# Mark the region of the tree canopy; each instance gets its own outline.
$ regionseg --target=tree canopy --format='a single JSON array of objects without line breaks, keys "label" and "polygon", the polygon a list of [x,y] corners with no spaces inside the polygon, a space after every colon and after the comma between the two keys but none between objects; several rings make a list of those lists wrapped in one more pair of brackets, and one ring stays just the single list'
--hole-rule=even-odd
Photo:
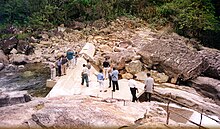
[{"label": "tree canopy", "polygon": [[107,20],[116,18],[117,16],[121,16],[125,15],[130,16],[139,17],[145,20],[150,24],[157,26],[161,26],[171,24],[175,31],[180,34],[186,36],[190,38],[196,38],[200,40],[205,45],[213,47],[220,48],[220,1],[216,0],[0,0],[0,28],[4,28],[4,26],[9,25],[14,25],[20,27],[43,28],[48,28],[73,21],[74,20],[83,22],[84,21],[91,21],[103,18],[107,19]]}]

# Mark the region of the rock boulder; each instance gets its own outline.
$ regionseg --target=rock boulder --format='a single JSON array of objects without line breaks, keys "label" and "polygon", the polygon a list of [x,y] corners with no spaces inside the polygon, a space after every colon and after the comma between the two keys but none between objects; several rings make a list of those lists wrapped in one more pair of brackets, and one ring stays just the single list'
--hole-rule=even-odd
[{"label": "rock boulder", "polygon": [[108,53],[105,55],[103,55],[110,58],[112,64],[114,64],[114,66],[118,69],[124,69],[125,67],[126,62],[130,62],[136,54],[134,51],[128,50],[124,50],[126,51],[116,52]]},{"label": "rock boulder", "polygon": [[219,80],[207,77],[202,77],[200,76],[192,80],[190,80],[191,84],[191,86],[195,88],[198,91],[204,95],[215,100],[220,100],[220,82]]},{"label": "rock boulder", "polygon": [[0,107],[2,107],[16,104],[23,103],[30,101],[31,101],[31,97],[32,96],[28,95],[27,91],[16,91],[12,92],[4,92],[1,94],[0,95]]},{"label": "rock boulder", "polygon": [[157,67],[157,69],[161,70],[162,71],[167,75],[171,77],[178,78],[182,78],[180,79],[186,80],[197,77],[199,75],[203,72],[208,68],[208,63],[200,55],[195,51],[190,50],[183,42],[172,41],[166,40],[155,40],[151,41],[145,41],[147,42],[141,41],[145,43],[138,53],[142,56],[143,63],[150,64]]},{"label": "rock boulder", "polygon": [[22,54],[14,54],[16,55],[12,55],[11,59],[10,57],[10,62],[16,65],[22,65],[28,63],[28,57],[26,55]]},{"label": "rock boulder", "polygon": [[7,57],[2,50],[0,50],[0,63],[6,64],[10,63],[9,62]]},{"label": "rock boulder", "polygon": [[125,65],[125,70],[126,68],[127,72],[134,74],[135,74],[142,71],[143,64],[141,64],[143,63],[138,60],[134,60],[136,61],[132,61]]},{"label": "rock boulder", "polygon": [[17,49],[18,53],[22,53],[28,55],[33,53],[35,51],[33,49],[34,47],[28,43],[29,42],[23,40],[19,40],[18,44],[17,45]]},{"label": "rock boulder", "polygon": [[[147,119],[153,122],[166,121],[166,112],[156,104],[151,105],[144,103],[134,103],[126,101],[126,105],[123,105],[121,101],[113,99],[104,99],[92,97],[84,96],[76,95],[78,96],[64,97],[59,97],[47,99],[37,99],[32,101],[25,104],[14,105],[9,107],[4,107],[0,108],[1,115],[0,116],[0,126],[9,128],[16,127],[39,128],[99,128],[116,127],[118,128],[126,126],[130,126],[135,125],[135,121],[139,119]],[[151,118],[144,118],[145,115],[151,115]],[[146,114],[146,108],[148,110]],[[154,119],[157,118],[157,121]]]},{"label": "rock boulder", "polygon": [[14,48],[15,48],[18,42],[18,39],[15,37],[11,37],[11,38],[4,40],[0,45],[0,49],[2,49],[5,54],[10,54],[10,51]]},{"label": "rock boulder", "polygon": [[213,78],[220,79],[220,51],[215,49],[209,49],[207,48],[199,52],[201,55],[202,56],[203,56],[208,63],[209,65],[208,69],[204,72],[205,75]]}]

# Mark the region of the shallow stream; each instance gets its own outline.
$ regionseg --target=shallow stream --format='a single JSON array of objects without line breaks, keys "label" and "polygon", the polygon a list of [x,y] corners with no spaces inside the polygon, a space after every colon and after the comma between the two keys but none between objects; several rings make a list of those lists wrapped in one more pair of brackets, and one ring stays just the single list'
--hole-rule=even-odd
[{"label": "shallow stream", "polygon": [[51,90],[48,88],[46,88],[46,81],[49,77],[50,79],[50,69],[45,66],[44,64],[38,63],[36,64],[29,64],[25,65],[25,68],[23,69],[11,72],[0,72],[0,89],[2,92],[9,91],[18,91],[27,90],[30,95],[37,97],[45,97],[48,93]]}]

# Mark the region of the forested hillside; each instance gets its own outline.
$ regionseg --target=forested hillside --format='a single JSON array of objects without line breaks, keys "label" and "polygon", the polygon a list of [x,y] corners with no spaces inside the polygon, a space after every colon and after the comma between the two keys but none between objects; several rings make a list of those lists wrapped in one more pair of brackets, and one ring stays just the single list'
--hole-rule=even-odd
[{"label": "forested hillside", "polygon": [[109,20],[113,19],[119,16],[137,17],[141,18],[145,20],[154,27],[159,27],[168,25],[172,27],[174,31],[184,36],[200,40],[202,44],[220,49],[220,1],[216,0],[0,0],[0,26],[1,30],[0,37],[2,39],[9,37],[5,32],[4,29],[12,25],[17,27],[30,28],[33,30],[40,30],[43,28],[50,28],[62,24],[68,25],[72,21],[78,21],[82,22],[93,21],[102,18]]}]

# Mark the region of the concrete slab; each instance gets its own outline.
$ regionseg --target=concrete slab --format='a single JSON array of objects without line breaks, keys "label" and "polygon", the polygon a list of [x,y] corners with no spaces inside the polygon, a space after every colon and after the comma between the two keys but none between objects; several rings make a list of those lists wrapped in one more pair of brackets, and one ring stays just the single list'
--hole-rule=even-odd
[{"label": "concrete slab", "polygon": [[[61,77],[57,81],[57,82],[50,92],[46,97],[69,96],[67,95],[79,95],[77,94],[95,96],[105,98],[115,98],[120,99],[131,100],[132,96],[131,97],[130,89],[128,86],[128,80],[125,79],[119,80],[119,91],[116,90],[116,92],[112,92],[112,88],[108,88],[109,80],[105,80],[104,82],[105,88],[108,92],[100,92],[100,91],[96,76],[98,72],[97,72],[95,68],[92,67],[90,71],[89,81],[89,87],[83,86],[81,84],[81,73],[83,66],[83,64],[86,64],[86,60],[84,58],[80,57],[79,57],[77,61],[77,64],[74,69],[68,69],[67,71],[67,75],[65,75]],[[95,47],[94,45],[90,43],[86,43],[86,44],[83,48],[80,53],[83,57],[89,58],[93,58],[93,56],[95,52]],[[137,82],[138,84],[139,92],[142,92],[144,86],[141,82]]]},{"label": "concrete slab", "polygon": [[47,79],[46,83],[46,87],[51,88],[53,88],[56,83],[56,81],[55,80]]},{"label": "concrete slab", "polygon": [[[107,92],[100,92],[99,86],[97,80],[96,75],[98,72],[92,67],[90,72],[89,81],[90,79],[89,86],[90,87],[86,87],[85,83],[83,87],[81,84],[81,73],[83,66],[82,66],[85,62],[86,64],[86,60],[81,57],[78,59],[76,67],[73,69],[68,69],[67,71],[67,75],[62,76],[57,82],[56,84],[50,92],[46,97],[69,96],[67,95],[79,95],[79,94],[83,95],[87,95],[100,97],[105,98],[115,98],[120,99],[131,100],[132,95],[131,97],[130,89],[128,85],[128,80],[125,79],[119,80],[119,91],[111,92],[112,88],[108,88],[109,84],[109,80],[105,80],[104,82],[105,90],[106,88]],[[144,86],[145,85],[137,81],[138,85],[139,92],[142,92]]]}]

